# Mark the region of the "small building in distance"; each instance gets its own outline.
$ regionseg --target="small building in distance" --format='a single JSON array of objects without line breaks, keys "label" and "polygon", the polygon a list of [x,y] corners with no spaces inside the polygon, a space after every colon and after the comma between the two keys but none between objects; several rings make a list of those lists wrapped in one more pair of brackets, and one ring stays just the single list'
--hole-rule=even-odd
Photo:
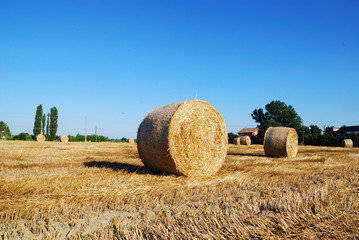
[{"label": "small building in distance", "polygon": [[341,135],[350,135],[352,134],[359,135],[359,126],[342,126],[344,127],[340,127],[337,132]]},{"label": "small building in distance", "polygon": [[251,137],[252,136],[256,137],[258,135],[259,129],[260,128],[244,128],[238,132],[238,136],[240,137],[243,136],[247,136]]}]

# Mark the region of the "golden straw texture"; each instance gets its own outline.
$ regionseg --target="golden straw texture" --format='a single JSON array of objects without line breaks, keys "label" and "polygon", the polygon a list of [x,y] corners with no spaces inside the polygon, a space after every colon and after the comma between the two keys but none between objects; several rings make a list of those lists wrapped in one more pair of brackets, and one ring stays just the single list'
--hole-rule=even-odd
[{"label": "golden straw texture", "polygon": [[45,142],[46,140],[45,136],[41,134],[40,134],[36,136],[36,141],[39,142]]},{"label": "golden straw texture", "polygon": [[266,130],[264,141],[264,149],[266,156],[277,157],[295,157],[297,153],[298,149],[298,136],[296,131],[294,128],[280,127],[271,127]]},{"label": "golden straw texture", "polygon": [[343,139],[342,142],[342,147],[351,148],[353,147],[353,143],[352,139]]},{"label": "golden straw texture", "polygon": [[133,138],[129,138],[128,141],[128,143],[133,144],[135,142]]},{"label": "golden straw texture", "polygon": [[233,144],[238,145],[240,145],[240,138],[234,138],[233,140]]},{"label": "golden straw texture", "polygon": [[138,143],[138,150],[141,160],[149,168],[161,172],[187,176],[204,175],[208,176],[217,172],[222,166],[227,153],[228,139],[224,120],[215,108],[207,102],[199,100],[192,100],[174,103],[156,109],[148,113],[141,123],[139,127],[137,139]]},{"label": "golden straw texture", "polygon": [[240,145],[251,145],[251,140],[249,136],[244,136],[240,137]]},{"label": "golden straw texture", "polygon": [[68,142],[68,136],[64,135],[61,135],[59,138],[60,142]]}]

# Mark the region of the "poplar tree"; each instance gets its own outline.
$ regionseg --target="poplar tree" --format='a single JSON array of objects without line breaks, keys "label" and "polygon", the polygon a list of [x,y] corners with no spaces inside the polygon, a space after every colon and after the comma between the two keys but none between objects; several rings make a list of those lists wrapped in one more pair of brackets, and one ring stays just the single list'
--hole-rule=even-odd
[{"label": "poplar tree", "polygon": [[45,135],[45,128],[46,114],[44,113],[42,117],[42,125],[41,126],[42,134]]},{"label": "poplar tree", "polygon": [[50,138],[51,140],[55,140],[58,126],[58,109],[57,111],[56,107],[54,107],[50,109]]},{"label": "poplar tree", "polygon": [[43,111],[41,103],[37,108],[35,118],[33,132],[35,138],[38,134],[42,133],[41,132],[41,127],[42,113]]},{"label": "poplar tree", "polygon": [[46,139],[49,139],[49,127],[50,113],[47,114],[47,118],[46,133]]}]

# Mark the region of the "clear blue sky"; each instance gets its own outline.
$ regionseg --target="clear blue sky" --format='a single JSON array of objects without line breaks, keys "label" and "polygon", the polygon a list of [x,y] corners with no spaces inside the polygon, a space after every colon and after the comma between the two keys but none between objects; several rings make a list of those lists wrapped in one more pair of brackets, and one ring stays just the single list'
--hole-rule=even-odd
[{"label": "clear blue sky", "polygon": [[94,133],[97,124],[99,134],[113,138],[136,137],[137,129],[142,119],[150,110],[174,102],[197,98],[211,103],[222,115],[225,120],[228,132],[235,132],[245,127],[256,127],[250,115],[257,108],[262,108],[272,100],[280,100],[293,106],[306,125],[330,126],[359,125],[359,1],[301,0],[212,1],[208,0],[186,1],[54,0],[0,0],[0,119],[8,124],[13,134],[24,132],[32,133],[36,108],[41,103],[46,113],[55,105],[59,112],[59,122],[58,135],[84,133],[86,115],[87,119],[88,134]]}]

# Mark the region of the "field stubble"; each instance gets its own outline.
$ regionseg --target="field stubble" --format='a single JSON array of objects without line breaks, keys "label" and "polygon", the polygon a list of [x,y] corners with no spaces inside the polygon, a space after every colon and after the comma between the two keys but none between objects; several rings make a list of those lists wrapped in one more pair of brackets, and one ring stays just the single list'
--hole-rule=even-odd
[{"label": "field stubble", "polygon": [[269,158],[264,155],[263,146],[258,145],[246,146],[230,145],[224,165],[216,175],[207,177],[186,177],[156,174],[144,167],[138,156],[136,145],[120,143],[79,143],[0,141],[0,236],[4,239],[29,238],[110,239],[190,239],[295,238],[314,239],[325,238],[346,239],[359,238],[359,149],[300,146],[298,154],[295,158]]}]

